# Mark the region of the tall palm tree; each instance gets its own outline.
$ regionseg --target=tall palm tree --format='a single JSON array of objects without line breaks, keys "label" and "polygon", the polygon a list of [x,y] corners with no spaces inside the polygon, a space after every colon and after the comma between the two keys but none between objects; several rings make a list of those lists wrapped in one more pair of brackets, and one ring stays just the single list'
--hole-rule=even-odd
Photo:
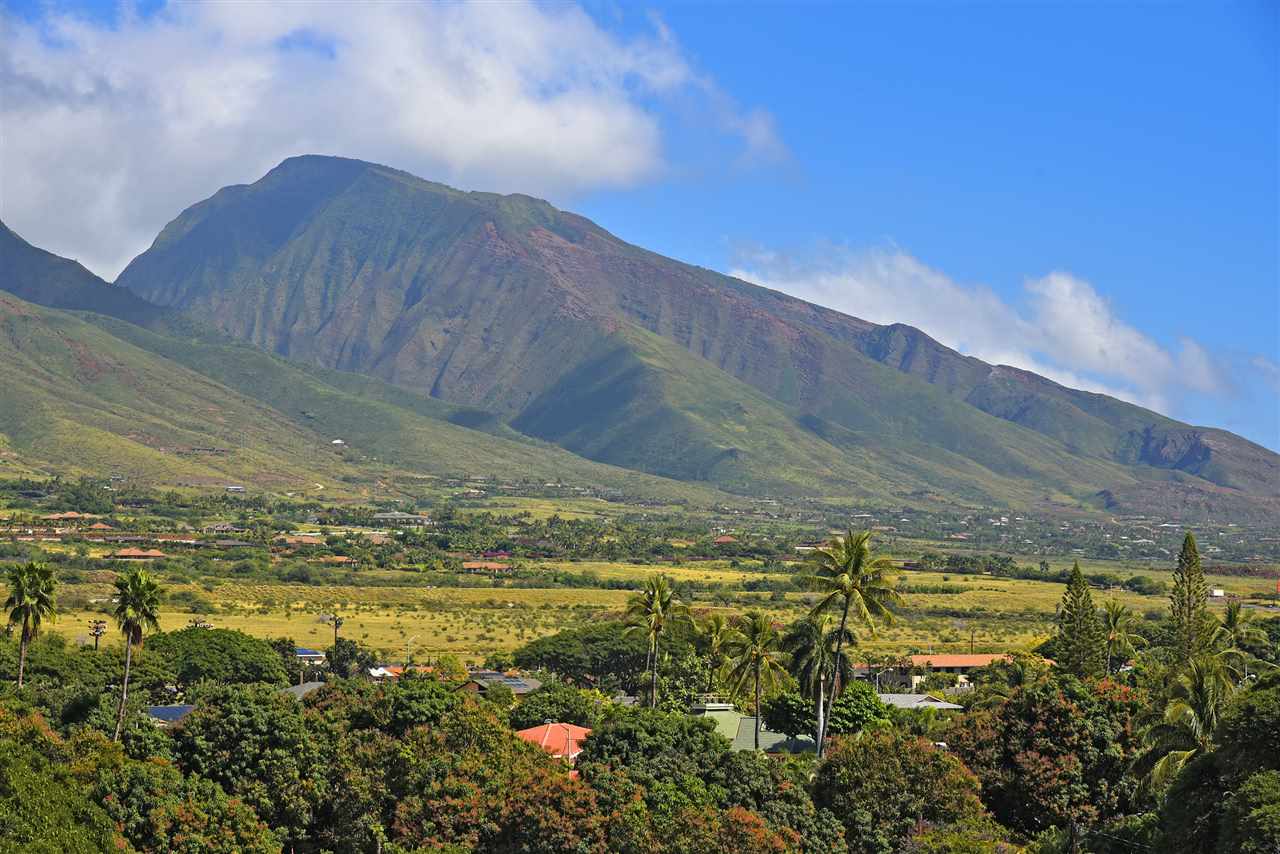
[{"label": "tall palm tree", "polygon": [[1214,646],[1219,650],[1218,654],[1234,671],[1238,663],[1243,680],[1249,678],[1248,667],[1253,656],[1246,651],[1246,646],[1267,643],[1268,635],[1254,623],[1255,614],[1243,608],[1239,602],[1230,602],[1214,633]]},{"label": "tall palm tree", "polygon": [[[854,533],[850,528],[846,536],[834,536],[828,545],[814,551],[815,573],[799,578],[802,584],[825,594],[810,613],[816,615],[838,608],[841,614],[834,657],[838,660],[842,651],[850,615],[867,626],[874,637],[876,627],[873,617],[880,616],[891,625],[893,618],[889,606],[900,601],[891,573],[893,566],[888,557],[874,555],[870,547],[871,531]],[[836,671],[829,676],[829,690],[817,747],[819,757],[823,756],[827,722],[835,696]]]},{"label": "tall palm tree", "polygon": [[10,567],[8,573],[9,595],[3,607],[9,611],[9,625],[20,625],[20,653],[17,683],[19,689],[24,685],[25,661],[29,644],[39,633],[44,619],[56,620],[55,582],[51,568],[44,564],[28,563],[24,565]]},{"label": "tall palm tree", "polygon": [[781,637],[772,619],[761,611],[750,611],[738,618],[734,632],[727,641],[731,668],[729,676],[735,697],[749,677],[754,683],[755,719],[754,746],[758,752],[761,715],[761,691],[775,686],[786,674],[785,662],[787,658],[780,646]]},{"label": "tall palm tree", "polygon": [[651,707],[657,707],[657,675],[659,644],[662,635],[668,627],[686,618],[688,609],[679,599],[666,575],[655,575],[648,578],[642,590],[632,596],[628,601],[626,617],[630,625],[627,632],[644,634],[648,643],[646,670],[651,676]]},{"label": "tall palm tree", "polygon": [[1146,639],[1133,631],[1137,623],[1137,616],[1130,608],[1114,600],[1107,600],[1100,614],[1104,633],[1107,658],[1107,671],[1110,675],[1124,662],[1129,660],[1134,654],[1137,647],[1145,645]]},{"label": "tall palm tree", "polygon": [[141,646],[145,631],[159,629],[158,612],[162,595],[158,584],[142,568],[134,568],[124,575],[116,578],[116,605],[113,616],[125,639],[125,668],[115,731],[113,739],[119,742],[125,713],[133,650],[135,646]]},{"label": "tall palm tree", "polygon": [[721,672],[726,658],[725,645],[733,630],[731,623],[722,613],[715,612],[705,618],[699,627],[699,634],[706,645],[709,662],[706,691],[709,695],[713,690],[716,676]]},{"label": "tall palm tree", "polygon": [[1235,688],[1221,662],[1213,656],[1194,657],[1174,682],[1163,710],[1144,734],[1146,750],[1139,760],[1139,765],[1149,767],[1146,784],[1157,791],[1169,783],[1190,760],[1212,749],[1214,733],[1222,710]]},{"label": "tall palm tree", "polygon": [[[843,648],[857,643],[853,633],[846,629],[844,638],[837,643],[837,630],[832,615],[824,614],[810,615],[795,623],[785,632],[781,642],[782,648],[789,656],[791,673],[799,685],[803,696],[815,701],[816,736],[823,730],[825,685],[827,674],[835,670],[837,688],[852,679],[853,665]],[[837,658],[836,651],[837,645],[842,650]]]}]

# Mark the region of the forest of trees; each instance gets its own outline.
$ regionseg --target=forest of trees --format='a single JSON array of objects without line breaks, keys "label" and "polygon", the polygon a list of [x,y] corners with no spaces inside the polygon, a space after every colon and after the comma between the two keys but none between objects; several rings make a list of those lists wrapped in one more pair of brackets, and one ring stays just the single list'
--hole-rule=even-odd
[{"label": "forest of trees", "polygon": [[[1276,624],[1236,605],[1213,614],[1194,538],[1188,534],[1174,570],[1167,615],[1157,621],[1099,601],[1078,568],[1068,574],[1055,635],[1039,647],[975,672],[973,689],[947,696],[965,707],[952,714],[891,708],[855,677],[859,640],[893,618],[897,594],[887,563],[873,552],[869,535],[850,532],[819,551],[800,583],[817,593],[813,613],[791,625],[775,625],[763,612],[694,611],[661,575],[648,579],[616,622],[597,622],[540,639],[489,664],[535,672],[545,684],[518,702],[510,691],[459,691],[466,671],[454,666],[384,684],[359,677],[365,651],[336,632],[327,684],[300,701],[282,689],[303,677],[288,639],[260,639],[224,629],[156,625],[163,589],[143,568],[117,576],[112,616],[120,643],[73,648],[44,630],[57,613],[57,577],[45,566],[20,562],[7,570],[10,636],[0,652],[0,851],[279,852],[868,852],[1274,852],[1280,836],[1280,688]],[[735,751],[709,720],[687,714],[693,700],[708,694],[725,697],[775,731],[809,738],[821,755]],[[592,728],[573,768],[516,737],[514,731],[550,720]],[[144,707],[179,700],[195,708],[177,727],[157,728]],[[639,698],[633,706],[615,701],[619,691]]]}]

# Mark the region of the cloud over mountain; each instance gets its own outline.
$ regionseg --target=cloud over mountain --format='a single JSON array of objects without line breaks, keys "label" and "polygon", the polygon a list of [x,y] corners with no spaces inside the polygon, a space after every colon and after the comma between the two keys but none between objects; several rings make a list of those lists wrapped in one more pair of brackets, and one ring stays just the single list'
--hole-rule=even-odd
[{"label": "cloud over mountain", "polygon": [[1174,348],[1162,345],[1118,315],[1108,300],[1090,283],[1062,270],[1024,281],[1021,301],[1014,305],[986,286],[959,282],[898,248],[855,250],[844,247],[823,247],[816,252],[792,255],[757,249],[744,249],[732,274],[878,323],[901,322],[921,328],[946,345],[989,362],[1028,369],[1072,387],[1108,394],[1163,412],[1178,411],[1177,400],[1185,394],[1224,395],[1236,390],[1235,375],[1244,370],[1264,371],[1263,358],[1212,353],[1193,339],[1183,337]]},{"label": "cloud over mountain", "polygon": [[144,19],[125,8],[115,26],[57,14],[34,24],[0,17],[0,122],[9,128],[1,155],[5,220],[31,239],[113,277],[188,200],[259,174],[289,155],[306,151],[352,155],[391,162],[465,186],[559,196],[596,188],[627,186],[660,175],[666,167],[663,103],[695,101],[702,131],[745,158],[776,155],[782,148],[767,112],[743,109],[696,68],[659,20],[640,33],[611,32],[576,6],[531,4],[334,4],[173,4]]}]

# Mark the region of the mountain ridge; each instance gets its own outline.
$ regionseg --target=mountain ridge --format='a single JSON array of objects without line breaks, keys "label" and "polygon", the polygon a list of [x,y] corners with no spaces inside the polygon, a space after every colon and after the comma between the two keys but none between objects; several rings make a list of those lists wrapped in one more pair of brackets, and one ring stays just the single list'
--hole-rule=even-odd
[{"label": "mountain ridge", "polygon": [[939,492],[969,503],[1074,505],[1137,512],[1192,507],[1198,512],[1271,512],[1280,507],[1280,466],[1274,453],[1224,431],[1193,427],[1121,401],[1067,388],[1015,367],[993,366],[951,350],[912,326],[875,324],[630,245],[585,218],[531,197],[459,191],[374,163],[310,155],[288,159],[255,183],[228,187],[183,211],[119,277],[116,285],[269,352],[326,369],[367,375],[420,395],[482,410],[522,432],[599,462],[745,493],[768,491],[901,500]]}]

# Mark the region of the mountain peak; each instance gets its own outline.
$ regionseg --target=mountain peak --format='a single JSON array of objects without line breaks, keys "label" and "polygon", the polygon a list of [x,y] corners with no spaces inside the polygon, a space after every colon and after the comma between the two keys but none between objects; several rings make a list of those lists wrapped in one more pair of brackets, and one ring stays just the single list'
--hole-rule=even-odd
[{"label": "mountain peak", "polygon": [[1014,375],[945,347],[920,330],[900,324],[880,326],[629,245],[587,220],[527,195],[464,192],[382,165],[337,157],[306,155],[287,159],[254,184],[227,188],[181,213],[119,279],[147,299],[178,309],[266,350],[329,368],[364,373],[416,392],[493,412],[528,434],[601,462],[737,490],[872,495],[891,501],[937,491],[979,502],[1093,501],[1100,490],[1127,497],[1130,506],[1160,505],[1159,471],[1199,479],[1221,507],[1223,488],[1275,500],[1277,489],[1248,471],[1274,471],[1236,436],[1204,457],[1151,452],[1154,443],[1179,447],[1185,425],[1111,398],[1074,391],[1028,372]]}]

